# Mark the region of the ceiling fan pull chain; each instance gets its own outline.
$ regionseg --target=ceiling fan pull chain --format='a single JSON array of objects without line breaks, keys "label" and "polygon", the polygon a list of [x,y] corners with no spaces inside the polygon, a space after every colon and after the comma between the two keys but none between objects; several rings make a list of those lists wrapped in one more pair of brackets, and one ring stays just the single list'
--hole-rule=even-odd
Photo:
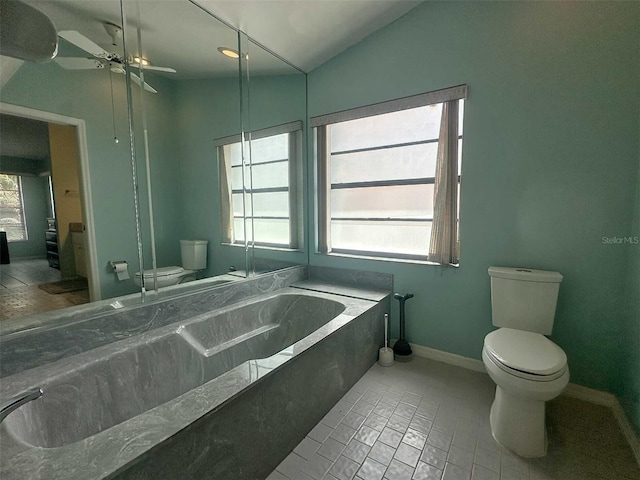
[{"label": "ceiling fan pull chain", "polygon": [[111,69],[109,69],[110,81],[111,94],[112,112],[113,126],[114,140],[116,144],[120,142],[119,141],[117,137],[116,129],[115,110],[114,96],[113,89],[113,82]]}]

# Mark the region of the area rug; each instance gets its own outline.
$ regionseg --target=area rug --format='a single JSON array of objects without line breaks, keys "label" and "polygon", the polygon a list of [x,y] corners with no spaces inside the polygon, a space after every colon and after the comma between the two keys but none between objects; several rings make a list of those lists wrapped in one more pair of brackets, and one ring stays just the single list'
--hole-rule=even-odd
[{"label": "area rug", "polygon": [[59,294],[71,292],[86,289],[88,288],[88,284],[86,279],[82,278],[77,279],[65,280],[54,282],[41,284],[37,286],[43,290],[50,294]]},{"label": "area rug", "polygon": [[70,293],[66,293],[64,296],[65,299],[74,305],[86,304],[90,302],[89,291],[87,290],[80,290]]}]

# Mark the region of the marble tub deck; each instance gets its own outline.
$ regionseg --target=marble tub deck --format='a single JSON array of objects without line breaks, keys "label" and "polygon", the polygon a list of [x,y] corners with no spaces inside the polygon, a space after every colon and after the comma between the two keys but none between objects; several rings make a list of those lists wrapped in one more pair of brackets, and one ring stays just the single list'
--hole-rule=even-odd
[{"label": "marble tub deck", "polygon": [[[229,371],[173,399],[89,437],[55,448],[36,448],[16,440],[9,432],[5,423],[0,426],[0,442],[3,446],[0,461],[0,475],[2,479],[83,480],[113,478],[146,453],[202,417],[211,413],[228,403],[246,389],[268,378],[284,364],[303,353],[352,321],[379,306],[379,302],[287,287],[261,297],[265,298],[282,293],[292,293],[339,302],[345,306],[344,311],[317,330],[280,352],[265,358],[248,360]],[[47,392],[47,385],[99,362],[104,357],[148,343],[188,322],[182,321],[142,333],[3,378],[0,388],[0,399],[7,399],[31,387],[40,386]],[[259,297],[252,296],[227,308],[236,308],[255,302]],[[362,296],[367,299],[367,292],[363,288]]]}]

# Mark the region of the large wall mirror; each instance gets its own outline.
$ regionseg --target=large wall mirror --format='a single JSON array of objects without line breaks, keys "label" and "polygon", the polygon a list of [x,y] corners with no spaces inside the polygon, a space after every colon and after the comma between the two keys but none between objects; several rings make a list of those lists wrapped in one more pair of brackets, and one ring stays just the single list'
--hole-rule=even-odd
[{"label": "large wall mirror", "polygon": [[[127,42],[134,58],[140,58],[140,82],[132,87],[139,92],[139,102],[133,104],[136,153],[140,191],[145,191],[147,202],[141,201],[144,230],[148,229],[144,262],[148,290],[162,285],[162,276],[174,272],[212,284],[211,277],[223,282],[234,276],[242,277],[306,262],[304,243],[304,164],[306,104],[306,75],[251,40],[210,16],[198,6],[185,0],[162,2],[125,2],[125,18],[134,20],[135,28],[127,28]],[[177,30],[172,23],[177,18],[190,28]],[[200,259],[194,264],[189,263],[192,258]]]},{"label": "large wall mirror", "polygon": [[[188,0],[173,0],[160,2],[105,0],[88,2],[81,0],[25,1],[51,18],[59,33],[59,55],[49,63],[34,63],[1,56],[0,116],[1,134],[2,230],[7,230],[10,263],[0,266],[0,296],[24,287],[33,297],[21,309],[3,310],[3,319],[36,313],[39,293],[52,295],[37,284],[61,284],[54,308],[157,289],[162,277],[183,268],[180,282],[198,279],[208,284],[306,262],[305,223],[306,75]],[[111,262],[127,261],[127,272],[115,273]]]},{"label": "large wall mirror", "polygon": [[9,238],[8,253],[0,267],[4,319],[41,312],[44,307],[52,309],[139,292],[132,278],[122,280],[114,273],[110,262],[127,261],[130,276],[139,269],[136,218],[134,206],[134,183],[130,151],[125,76],[115,70],[108,59],[95,57],[86,50],[108,51],[116,63],[126,57],[122,42],[105,27],[122,25],[120,2],[111,0],[94,2],[76,1],[28,1],[30,5],[44,13],[53,21],[59,33],[59,52],[55,60],[45,63],[36,63],[0,56],[2,74],[0,87],[1,165],[3,196],[1,220]]}]

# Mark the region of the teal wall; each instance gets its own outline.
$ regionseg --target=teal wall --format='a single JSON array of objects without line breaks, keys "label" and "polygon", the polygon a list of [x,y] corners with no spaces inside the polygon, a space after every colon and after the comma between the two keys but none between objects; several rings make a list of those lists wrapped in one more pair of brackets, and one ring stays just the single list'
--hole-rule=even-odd
[{"label": "teal wall", "polygon": [[[182,204],[181,185],[179,178],[180,160],[178,152],[178,145],[181,134],[175,123],[176,99],[175,82],[162,76],[145,73],[145,80],[157,90],[158,94],[144,93],[144,107],[146,112],[149,154],[149,167],[153,205],[153,224],[155,236],[156,258],[158,267],[181,265],[179,240],[183,237],[181,233]],[[145,269],[152,269],[150,212],[148,198],[147,171],[145,153],[144,132],[140,88],[135,83],[132,87],[133,93],[133,111],[140,207],[141,229]]]},{"label": "teal wall", "polygon": [[[188,80],[175,82],[176,96],[175,104],[174,127],[180,134],[177,140],[179,150],[178,161],[180,172],[182,206],[181,225],[186,238],[209,240],[207,276],[226,273],[231,265],[244,270],[244,251],[243,247],[221,245],[219,180],[215,139],[238,134],[241,130],[238,77],[218,79]],[[250,81],[249,125],[245,125],[245,129],[255,130],[298,120],[304,120],[306,114],[305,95],[306,83],[303,75],[281,75],[277,76],[252,77]],[[306,252],[287,252],[259,249],[256,256],[302,263],[306,263]]]},{"label": "teal wall", "polygon": [[47,227],[47,177],[27,176],[21,176],[22,189],[24,209],[28,238],[26,241],[9,242],[9,253],[11,261],[22,257],[39,258],[46,258],[46,248],[45,231]]},{"label": "teal wall", "polygon": [[24,64],[0,92],[0,101],[82,119],[86,122],[89,162],[98,257],[99,277],[102,299],[134,292],[138,289],[132,280],[119,282],[108,266],[108,260],[127,260],[130,265],[130,273],[138,269],[133,200],[133,186],[123,76],[113,75],[116,113],[116,125],[120,143],[114,144],[109,77],[108,71],[66,71],[53,62],[48,64]]},{"label": "teal wall", "polygon": [[[625,378],[619,367],[630,346],[624,341],[629,314],[625,306],[628,248],[603,244],[602,237],[626,234],[631,224],[638,158],[640,46],[640,3],[510,2],[425,2],[410,13],[309,73],[309,115],[313,116],[461,84],[470,86],[465,110],[461,221],[461,267],[449,268],[398,262],[362,260],[311,254],[310,264],[387,272],[395,275],[395,291],[416,293],[407,304],[407,336],[409,341],[480,360],[483,338],[492,328],[488,266],[519,266],[560,271],[565,277],[561,286],[553,338],[568,354],[572,382],[620,393]],[[392,312],[394,326],[397,321],[397,310]]]},{"label": "teal wall", "polygon": [[221,245],[219,184],[216,150],[214,144],[214,139],[240,133],[239,83],[237,78],[231,77],[217,80],[187,80],[176,83],[176,109],[174,118],[175,128],[181,132],[178,141],[179,174],[182,203],[181,227],[185,239],[209,240],[206,276],[226,273],[231,265],[239,269],[244,269],[244,249]]}]

